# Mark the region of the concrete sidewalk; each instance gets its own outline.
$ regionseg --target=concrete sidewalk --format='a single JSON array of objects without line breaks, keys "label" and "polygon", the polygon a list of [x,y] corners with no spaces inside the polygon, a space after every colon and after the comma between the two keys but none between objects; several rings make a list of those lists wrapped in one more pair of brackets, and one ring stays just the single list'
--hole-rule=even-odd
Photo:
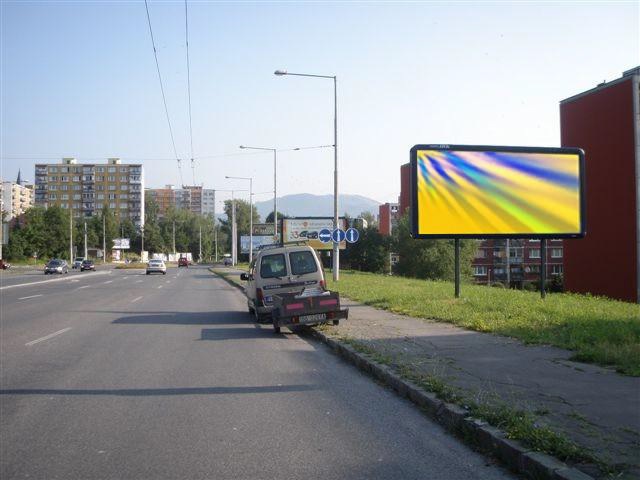
[{"label": "concrete sidewalk", "polygon": [[[337,327],[324,330],[324,334],[332,338],[346,340],[362,345],[389,360],[392,366],[437,377],[472,398],[485,402],[505,403],[514,408],[525,410],[535,415],[537,423],[548,426],[610,465],[626,470],[627,474],[622,478],[640,478],[640,378],[624,376],[605,368],[569,360],[572,353],[562,349],[546,346],[528,346],[514,339],[466,330],[448,324],[397,315],[343,299],[343,305],[350,308],[349,320]],[[602,474],[595,465],[577,465],[576,467],[596,477]]]}]

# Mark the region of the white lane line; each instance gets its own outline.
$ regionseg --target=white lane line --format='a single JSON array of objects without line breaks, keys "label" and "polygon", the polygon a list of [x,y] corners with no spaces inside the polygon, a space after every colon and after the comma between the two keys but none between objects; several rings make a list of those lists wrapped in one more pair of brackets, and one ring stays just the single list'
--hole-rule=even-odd
[{"label": "white lane line", "polygon": [[[63,277],[64,278],[59,278],[32,282],[19,284],[9,285],[0,287],[0,290],[2,290],[19,287],[28,286],[45,283],[65,281],[69,280],[68,276],[67,278]],[[96,275],[100,275],[111,274],[111,271],[104,272],[97,272]],[[95,275],[83,277],[81,278],[90,278]]]},{"label": "white lane line", "polygon": [[134,283],[142,283],[142,280],[138,280]]},{"label": "white lane line", "polygon": [[171,283],[170,280],[167,280],[166,282],[167,284]]},{"label": "white lane line", "polygon": [[69,327],[64,329],[63,329],[48,335],[32,341],[25,344],[25,346],[31,346],[33,345],[49,339],[62,334],[72,329]]},{"label": "white lane line", "polygon": [[89,285],[85,285],[85,286],[78,287],[76,290],[88,288],[90,288],[90,286]]},{"label": "white lane line", "polygon": [[80,281],[77,279],[71,279],[72,284],[73,283],[76,283]]},{"label": "white lane line", "polygon": [[34,295],[23,297],[18,298],[18,300],[24,300],[39,297],[44,296],[41,294],[36,294],[38,295]]},{"label": "white lane line", "polygon": [[157,287],[158,289],[163,288],[163,285],[160,285]]},{"label": "white lane line", "polygon": [[114,281],[111,280],[103,282],[104,284],[108,284],[113,282]]},{"label": "white lane line", "polygon": [[134,303],[142,299],[143,297],[144,296],[140,296],[135,298],[130,302],[133,303]]},{"label": "white lane line", "polygon": [[123,279],[124,280],[128,279],[128,276],[124,276]]}]

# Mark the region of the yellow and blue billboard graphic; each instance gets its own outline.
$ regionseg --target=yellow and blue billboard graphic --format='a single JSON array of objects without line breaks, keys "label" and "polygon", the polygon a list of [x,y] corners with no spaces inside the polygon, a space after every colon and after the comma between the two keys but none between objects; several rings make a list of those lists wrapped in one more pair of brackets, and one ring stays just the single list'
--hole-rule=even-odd
[{"label": "yellow and blue billboard graphic", "polygon": [[418,146],[412,149],[413,198],[412,207],[414,237],[454,237],[487,238],[500,236],[511,237],[581,237],[585,233],[583,195],[584,184],[583,153],[580,149],[565,149],[512,147]]}]

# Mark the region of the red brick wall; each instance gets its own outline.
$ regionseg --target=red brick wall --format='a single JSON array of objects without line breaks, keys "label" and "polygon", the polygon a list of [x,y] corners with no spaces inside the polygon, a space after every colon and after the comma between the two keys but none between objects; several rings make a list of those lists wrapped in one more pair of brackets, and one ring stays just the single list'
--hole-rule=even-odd
[{"label": "red brick wall", "polygon": [[379,215],[378,228],[380,233],[384,235],[391,235],[390,226],[390,206],[387,202],[387,204],[383,204],[379,206]]},{"label": "red brick wall", "polygon": [[399,214],[401,216],[405,213],[406,209],[410,207],[411,199],[411,171],[410,164],[408,163],[401,166],[401,190],[399,200],[400,205]]},{"label": "red brick wall", "polygon": [[637,301],[637,285],[636,210],[636,181],[635,164],[632,77],[627,80],[594,91],[574,100],[563,102],[560,106],[562,146],[580,147],[585,150],[586,164],[586,174],[587,234],[585,238],[565,241],[565,288],[570,291],[596,294],[633,302]]}]

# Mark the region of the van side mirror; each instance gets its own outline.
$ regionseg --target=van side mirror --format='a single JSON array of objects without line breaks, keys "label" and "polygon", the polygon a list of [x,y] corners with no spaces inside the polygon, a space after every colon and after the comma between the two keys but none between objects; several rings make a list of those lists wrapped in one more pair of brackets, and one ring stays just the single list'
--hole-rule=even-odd
[{"label": "van side mirror", "polygon": [[249,275],[247,273],[243,273],[240,275],[240,279],[244,281],[248,281],[249,279]]}]

